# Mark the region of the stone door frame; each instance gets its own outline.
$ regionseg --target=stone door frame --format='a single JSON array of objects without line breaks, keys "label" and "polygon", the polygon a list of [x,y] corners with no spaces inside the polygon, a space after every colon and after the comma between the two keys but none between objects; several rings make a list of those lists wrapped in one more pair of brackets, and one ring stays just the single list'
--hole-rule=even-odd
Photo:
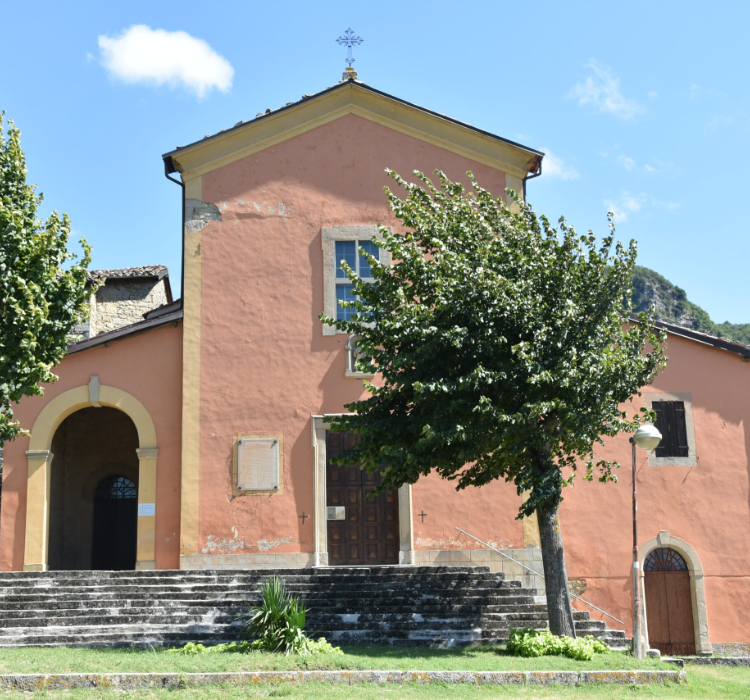
[{"label": "stone door frame", "polygon": [[29,448],[26,452],[28,464],[25,541],[23,571],[47,571],[49,564],[49,520],[51,495],[52,441],[56,431],[65,418],[83,408],[107,406],[117,409],[129,416],[137,429],[139,446],[136,450],[139,462],[137,541],[136,570],[155,569],[156,468],[158,451],[155,428],[150,415],[141,402],[130,394],[118,388],[101,384],[98,376],[92,375],[89,384],[67,390],[47,403],[35,421],[30,434]]},{"label": "stone door frame", "polygon": [[696,651],[698,655],[712,655],[712,648],[709,638],[706,598],[704,580],[704,571],[698,554],[688,543],[665,530],[659,532],[658,536],[649,540],[639,547],[639,578],[641,601],[641,628],[648,646],[648,628],[646,610],[644,562],[650,552],[657,548],[669,548],[678,552],[686,562],[689,571],[692,609]]},{"label": "stone door frame", "polygon": [[[327,465],[326,444],[326,434],[330,427],[330,420],[344,414],[312,415],[313,483],[314,566],[328,566],[326,492],[326,469]],[[406,484],[398,489],[399,513],[399,565],[414,565],[415,561],[413,541],[412,506],[412,488],[410,484]]]}]

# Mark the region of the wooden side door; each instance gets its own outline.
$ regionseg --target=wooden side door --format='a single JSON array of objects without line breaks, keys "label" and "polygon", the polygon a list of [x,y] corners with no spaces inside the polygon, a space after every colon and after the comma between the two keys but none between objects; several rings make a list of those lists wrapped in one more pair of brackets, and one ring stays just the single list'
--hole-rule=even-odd
[{"label": "wooden side door", "polygon": [[651,647],[658,649],[665,655],[695,655],[695,642],[689,572],[685,571],[648,572],[644,574],[645,593],[649,642]]},{"label": "wooden side door", "polygon": [[359,436],[348,433],[328,431],[326,440],[327,460],[326,506],[344,506],[346,517],[342,520],[328,520],[328,560],[330,565],[365,565],[398,564],[399,547],[398,494],[394,491],[367,497],[380,484],[380,475],[361,470],[358,465],[333,465],[331,459],[346,449],[357,444]]}]

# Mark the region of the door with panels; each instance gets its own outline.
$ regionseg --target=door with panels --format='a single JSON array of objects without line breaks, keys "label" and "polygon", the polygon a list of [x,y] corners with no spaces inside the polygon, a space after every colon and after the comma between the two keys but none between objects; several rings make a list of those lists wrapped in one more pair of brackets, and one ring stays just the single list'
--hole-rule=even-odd
[{"label": "door with panels", "polygon": [[329,431],[326,437],[327,472],[326,477],[328,559],[329,565],[368,565],[399,564],[399,552],[398,492],[393,491],[372,495],[373,491],[381,481],[380,474],[362,471],[358,465],[339,465],[332,463],[332,459],[348,448],[357,444],[358,436],[350,433]]},{"label": "door with panels", "polygon": [[669,548],[658,548],[650,552],[644,563],[644,582],[649,642],[650,646],[659,650],[665,655],[694,655],[696,651],[690,576],[685,560],[677,551]]}]

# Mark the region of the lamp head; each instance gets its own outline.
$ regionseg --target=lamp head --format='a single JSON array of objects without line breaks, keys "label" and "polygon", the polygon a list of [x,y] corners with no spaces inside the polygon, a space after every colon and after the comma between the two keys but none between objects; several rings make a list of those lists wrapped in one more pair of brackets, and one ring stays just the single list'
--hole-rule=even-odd
[{"label": "lamp head", "polygon": [[637,429],[633,438],[633,442],[639,447],[646,450],[651,450],[657,447],[661,441],[662,436],[658,429],[652,424],[646,424],[642,425]]}]

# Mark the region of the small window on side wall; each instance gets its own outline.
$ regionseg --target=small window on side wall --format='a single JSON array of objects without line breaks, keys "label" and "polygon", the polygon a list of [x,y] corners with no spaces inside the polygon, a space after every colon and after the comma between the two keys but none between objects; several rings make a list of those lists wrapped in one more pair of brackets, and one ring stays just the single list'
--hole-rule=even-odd
[{"label": "small window on side wall", "polygon": [[696,449],[692,402],[692,395],[688,393],[678,393],[646,392],[644,396],[645,405],[656,413],[655,425],[662,435],[662,440],[657,448],[649,452],[648,460],[650,466],[695,466],[699,463]]},{"label": "small window on side wall", "polygon": [[687,438],[685,407],[683,401],[653,401],[652,408],[656,414],[656,420],[655,425],[662,435],[662,441],[655,450],[656,457],[688,457],[689,449]]}]

